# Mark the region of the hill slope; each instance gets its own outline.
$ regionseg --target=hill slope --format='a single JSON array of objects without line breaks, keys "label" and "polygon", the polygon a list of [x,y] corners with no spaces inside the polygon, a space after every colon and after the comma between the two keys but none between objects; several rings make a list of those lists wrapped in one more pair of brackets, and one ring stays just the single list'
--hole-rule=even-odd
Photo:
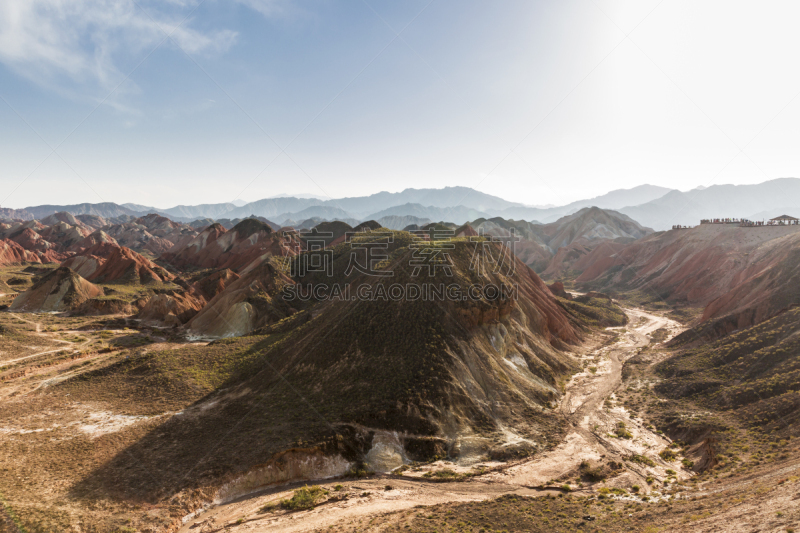
[{"label": "hill slope", "polygon": [[[403,458],[422,460],[444,455],[465,460],[489,453],[501,456],[532,453],[550,443],[560,431],[561,420],[548,412],[547,405],[559,396],[559,382],[576,369],[576,362],[563,349],[578,341],[579,330],[536,275],[517,260],[517,271],[507,277],[485,269],[482,273],[469,268],[477,243],[458,241],[453,253],[453,278],[437,273],[426,281],[455,283],[464,290],[474,283],[516,283],[520,288],[516,299],[425,302],[421,299],[385,300],[381,298],[319,301],[310,319],[275,324],[250,341],[234,339],[215,342],[213,350],[234,350],[235,369],[218,390],[164,423],[94,473],[75,489],[75,495],[97,491],[153,501],[163,495],[199,487],[218,487],[228,496],[282,479],[289,472],[302,477],[304,463],[334,475],[362,462],[372,468],[391,468],[402,465]],[[159,353],[123,363],[113,374],[124,380],[169,367],[184,369],[174,374],[162,374],[155,380],[199,379],[217,365],[192,349]],[[389,280],[368,276],[356,277],[352,282],[378,294],[392,284],[418,283],[409,264],[412,253],[400,245],[388,267],[396,274]],[[87,377],[81,387],[108,386],[111,373]],[[342,276],[341,259],[334,273]],[[159,472],[157,479],[146,472]]]},{"label": "hill slope", "polygon": [[800,301],[800,292],[797,288],[800,241],[800,226],[748,227],[709,224],[686,230],[675,230],[649,236],[627,246],[598,248],[582,261],[583,272],[575,281],[587,287],[621,291],[637,291],[647,300],[704,308],[702,320],[721,320],[724,316],[726,325],[721,331],[742,328],[758,323]]}]

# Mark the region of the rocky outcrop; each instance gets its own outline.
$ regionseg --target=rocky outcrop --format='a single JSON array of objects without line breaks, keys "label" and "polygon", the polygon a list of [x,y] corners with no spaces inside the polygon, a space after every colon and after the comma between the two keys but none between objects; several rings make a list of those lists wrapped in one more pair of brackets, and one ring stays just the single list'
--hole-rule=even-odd
[{"label": "rocky outcrop", "polygon": [[203,298],[189,292],[176,290],[159,292],[149,299],[146,304],[135,317],[146,322],[157,323],[169,326],[179,326],[189,321],[202,309],[206,302]]},{"label": "rocky outcrop", "polygon": [[562,282],[558,281],[548,286],[548,288],[553,295],[561,298],[568,299],[572,300],[572,295],[566,291]]},{"label": "rocky outcrop", "polygon": [[212,299],[218,294],[225,290],[229,285],[239,279],[239,275],[229,269],[224,269],[203,277],[193,284],[194,289],[208,301]]},{"label": "rocky outcrop", "polygon": [[83,278],[67,267],[59,267],[36,281],[30,289],[18,295],[10,307],[11,311],[43,312],[65,311],[75,309],[89,299],[98,297],[104,294],[102,289]]},{"label": "rocky outcrop", "polygon": [[265,325],[277,322],[293,313],[293,309],[281,299],[279,293],[283,286],[295,284],[293,280],[286,275],[272,259],[260,263],[215,296],[188,324],[187,328],[190,335],[198,337],[219,338],[245,335]]}]

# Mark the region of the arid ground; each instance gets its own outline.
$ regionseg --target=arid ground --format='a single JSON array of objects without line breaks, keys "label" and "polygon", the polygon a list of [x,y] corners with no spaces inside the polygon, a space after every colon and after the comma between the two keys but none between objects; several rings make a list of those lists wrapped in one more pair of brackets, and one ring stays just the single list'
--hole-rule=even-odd
[{"label": "arid ground", "polygon": [[[143,405],[125,404],[125,391],[115,390],[89,398],[76,378],[153,350],[186,349],[188,343],[164,330],[142,327],[135,321],[121,317],[66,317],[54,314],[0,313],[0,324],[4,333],[0,347],[0,531],[161,531],[163,527],[183,532],[250,531],[792,531],[800,519],[798,511],[800,460],[795,441],[757,441],[736,459],[751,466],[731,470],[698,472],[691,465],[708,460],[703,449],[691,449],[671,440],[638,411],[639,397],[658,404],[653,388],[658,379],[650,368],[666,356],[661,345],[686,328],[661,313],[625,306],[629,321],[626,327],[606,328],[574,352],[582,367],[566,385],[565,394],[554,410],[566,423],[567,430],[559,444],[524,459],[507,462],[488,460],[459,464],[442,460],[407,465],[391,474],[322,479],[276,486],[229,500],[197,493],[198,511],[179,515],[180,502],[172,509],[110,497],[99,500],[75,489],[88,474],[155,426],[201,397],[204,391],[163,391]],[[290,505],[305,486],[315,487],[310,504]],[[777,453],[768,461],[751,460],[760,443]],[[633,373],[624,371],[633,358],[646,360]],[[96,528],[83,530],[87,515],[92,517]]]}]

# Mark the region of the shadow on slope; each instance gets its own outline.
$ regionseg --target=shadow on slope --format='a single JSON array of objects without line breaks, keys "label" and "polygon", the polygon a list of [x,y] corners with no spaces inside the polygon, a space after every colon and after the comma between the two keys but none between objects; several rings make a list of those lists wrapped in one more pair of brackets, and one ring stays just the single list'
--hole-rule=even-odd
[{"label": "shadow on slope", "polygon": [[[453,250],[454,277],[433,276],[431,281],[447,281],[464,289],[469,283],[518,283],[518,299],[438,301],[369,299],[319,302],[310,321],[297,320],[291,332],[218,341],[203,349],[195,347],[146,355],[84,378],[85,395],[109,390],[114,382],[130,383],[113,391],[132,404],[164,393],[166,400],[156,408],[177,408],[186,398],[196,402],[167,420],[72,488],[72,497],[158,501],[183,491],[200,490],[207,494],[261,465],[277,463],[288,449],[301,456],[340,457],[347,465],[362,462],[380,431],[395,432],[407,458],[422,460],[444,455],[461,458],[470,455],[532,453],[557,441],[562,422],[550,413],[547,404],[557,398],[562,381],[577,368],[573,358],[559,350],[579,341],[576,329],[536,275],[520,263],[511,276],[468,269],[476,244],[459,240]],[[376,290],[380,284],[413,282],[409,249],[394,251],[393,278],[360,277],[358,281]],[[170,403],[172,390],[182,400]]]}]

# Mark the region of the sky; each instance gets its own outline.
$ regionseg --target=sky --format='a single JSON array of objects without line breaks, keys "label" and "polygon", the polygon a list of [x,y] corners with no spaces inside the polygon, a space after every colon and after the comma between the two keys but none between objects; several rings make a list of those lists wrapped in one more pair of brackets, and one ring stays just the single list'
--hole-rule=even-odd
[{"label": "sky", "polygon": [[800,175],[800,32],[796,32],[800,3],[788,1],[685,0],[561,0],[555,1],[389,0],[3,0],[0,13],[0,207],[109,201],[166,208],[174,205],[250,201],[290,193],[336,198],[423,187],[466,186],[528,205],[560,204],[646,183],[685,190],[722,183],[744,184]]}]

